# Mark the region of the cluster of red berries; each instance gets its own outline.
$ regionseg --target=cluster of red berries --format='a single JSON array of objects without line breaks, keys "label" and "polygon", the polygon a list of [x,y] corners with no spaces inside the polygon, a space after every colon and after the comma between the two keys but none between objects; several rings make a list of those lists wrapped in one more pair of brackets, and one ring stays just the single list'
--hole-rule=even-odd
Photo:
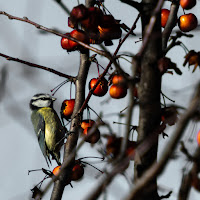
[{"label": "cluster of red berries", "polygon": [[[128,87],[125,79],[123,75],[117,74],[113,74],[115,75],[111,75],[109,79],[112,84],[109,90],[109,93],[112,98],[117,99],[124,98],[127,94]],[[108,89],[108,81],[104,78],[102,78],[102,79],[97,86],[93,92],[93,95],[98,96],[100,97],[105,95],[107,93]],[[90,80],[89,85],[89,89],[92,89],[98,80],[98,78],[94,78]],[[137,89],[138,88],[134,87],[133,91],[133,95],[136,99],[138,97],[137,90]]]},{"label": "cluster of red berries", "polygon": [[[87,120],[82,120],[81,125],[81,129],[82,127],[83,132],[82,132],[85,137],[85,141],[89,143],[94,144],[98,142],[100,138],[100,132],[98,128],[93,126],[97,126],[96,125],[95,121],[94,121],[90,119],[85,119]],[[90,134],[90,130],[92,131]],[[94,130],[91,129],[95,128],[94,129]]]},{"label": "cluster of red berries", "polygon": [[122,75],[116,74],[111,78],[112,80],[112,84],[109,91],[111,97],[117,99],[124,98],[127,94],[127,89],[128,89],[125,78]]},{"label": "cluster of red berries", "polygon": [[[181,15],[178,20],[178,25],[181,31],[186,32],[188,32],[196,28],[198,24],[198,21],[196,16],[192,13],[188,13],[188,14]],[[188,10],[192,8],[196,5],[196,0],[180,0],[180,4],[183,9]],[[161,26],[164,28],[167,22],[170,11],[167,9],[162,9],[161,12]]]},{"label": "cluster of red berries", "polygon": [[[71,170],[70,176],[66,182],[66,185],[70,183],[72,181],[77,181],[81,179],[83,177],[84,173],[84,168],[82,164],[79,160],[75,160],[75,162]],[[55,176],[57,176],[59,172],[61,166],[58,166],[54,168],[52,172]]]},{"label": "cluster of red berries", "polygon": [[[122,33],[120,26],[119,21],[115,19],[112,15],[108,15],[104,13],[101,9],[97,7],[93,7],[87,8],[82,4],[79,5],[73,8],[68,19],[68,26],[74,29],[72,32],[66,34],[86,44],[99,44],[105,41],[105,45],[112,45],[112,41],[111,40],[120,38]],[[62,38],[61,40],[61,44],[62,48],[67,50],[68,51],[81,50],[84,48],[75,42],[66,38]],[[79,29],[80,25],[84,30],[84,31]]]}]

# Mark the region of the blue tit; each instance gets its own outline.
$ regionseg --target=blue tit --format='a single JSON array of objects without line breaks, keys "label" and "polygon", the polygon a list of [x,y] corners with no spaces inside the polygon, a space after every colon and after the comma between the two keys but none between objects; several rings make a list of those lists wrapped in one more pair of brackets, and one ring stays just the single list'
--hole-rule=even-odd
[{"label": "blue tit", "polygon": [[60,164],[60,149],[64,142],[65,132],[65,128],[63,127],[61,122],[56,112],[53,108],[53,102],[57,99],[55,98],[54,98],[48,94],[37,94],[32,97],[32,98],[30,102],[30,108],[32,112],[31,114],[31,118],[32,122],[36,135],[38,138],[39,145],[49,167],[49,163],[51,164],[50,156],[51,154],[53,160],[54,158],[59,166]]}]

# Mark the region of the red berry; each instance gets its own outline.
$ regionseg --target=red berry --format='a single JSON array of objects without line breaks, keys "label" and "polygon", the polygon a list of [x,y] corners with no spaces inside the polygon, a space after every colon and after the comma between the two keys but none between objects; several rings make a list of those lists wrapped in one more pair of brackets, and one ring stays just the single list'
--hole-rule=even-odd
[{"label": "red berry", "polygon": [[75,161],[75,164],[72,169],[71,176],[71,180],[76,181],[82,178],[84,174],[84,169],[82,164],[81,166],[81,163]]},{"label": "red berry", "polygon": [[200,147],[200,129],[199,132],[197,134],[197,142]]},{"label": "red berry", "polygon": [[[78,44],[78,43],[71,40],[63,37],[61,40],[61,45],[63,49],[65,49],[70,52],[71,51],[75,51],[75,50],[83,48],[83,47]],[[85,32],[81,30],[74,30],[70,33],[69,33],[64,34],[72,37],[84,43],[89,44],[89,38]]]},{"label": "red berry", "polygon": [[83,134],[86,136],[85,141],[89,143],[93,144],[97,142],[98,142],[98,141],[100,138],[100,132],[97,127],[94,131],[95,132],[90,133],[92,134],[88,136],[89,131],[93,128],[92,127],[88,127],[84,129]]},{"label": "red berry", "polygon": [[[102,78],[102,79],[93,92],[94,95],[96,96],[100,96],[100,97],[105,95],[107,93],[108,89],[108,81],[104,78]],[[96,83],[98,79],[99,78],[95,78],[91,79],[91,80],[89,84],[89,89],[92,89]]]},{"label": "red berry", "polygon": [[112,83],[115,84],[125,84],[126,81],[122,75],[117,74],[113,76],[112,79]]},{"label": "red berry", "polygon": [[188,10],[192,8],[196,5],[196,0],[180,0],[180,4],[182,8]]},{"label": "red berry", "polygon": [[70,18],[74,21],[78,21],[82,20],[88,16],[88,9],[82,4],[79,5],[73,8],[70,14]]},{"label": "red berry", "polygon": [[166,25],[170,11],[167,9],[162,9],[161,12],[161,26],[164,28]]},{"label": "red berry", "polygon": [[[73,30],[70,34],[70,36],[78,40],[79,41],[83,42],[84,43],[89,44],[89,39],[85,32],[81,30]],[[69,40],[69,43],[72,48],[74,48],[78,46],[79,46],[79,44],[71,40]]]},{"label": "red berry", "polygon": [[52,172],[55,176],[57,176],[60,170],[60,167],[62,166],[58,166],[54,168]]},{"label": "red berry", "polygon": [[127,94],[127,87],[122,84],[113,84],[110,88],[109,92],[111,97],[117,99],[124,98]]},{"label": "red berry", "polygon": [[89,8],[88,9],[89,14],[87,18],[81,21],[81,24],[84,28],[85,29],[89,32],[91,31],[94,32],[98,32],[98,29],[97,28],[101,21],[101,19],[103,16],[103,12],[101,11],[102,10],[96,7],[91,7]]},{"label": "red berry", "polygon": [[[62,37],[61,40],[61,44],[62,48],[67,50],[70,51],[72,49],[69,43],[69,39]],[[70,33],[66,33],[65,35],[70,35]]]},{"label": "red berry", "polygon": [[75,101],[75,99],[71,99],[69,100],[64,100],[61,107],[61,113],[62,117],[66,119],[70,119],[71,116],[73,112]]},{"label": "red berry", "polygon": [[198,22],[197,18],[194,14],[190,13],[188,14],[186,14],[179,17],[179,21],[178,23],[180,30],[184,32],[188,32],[196,28],[198,24]]}]

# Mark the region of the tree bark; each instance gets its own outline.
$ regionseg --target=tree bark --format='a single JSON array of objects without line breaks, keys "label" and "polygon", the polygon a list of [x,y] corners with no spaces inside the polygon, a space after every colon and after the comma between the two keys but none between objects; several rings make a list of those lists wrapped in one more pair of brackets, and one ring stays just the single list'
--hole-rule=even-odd
[{"label": "tree bark", "polygon": [[[151,147],[147,153],[138,157],[140,158],[135,160],[134,177],[136,182],[153,163],[157,159],[158,137],[156,130],[160,123],[161,110],[160,101],[161,81],[161,77],[157,66],[157,62],[162,55],[162,49],[160,19],[160,11],[157,15],[157,19],[150,39],[148,44],[141,58],[141,78],[138,89],[140,112],[139,120],[138,137],[138,143],[143,141],[148,138],[152,135],[154,140]],[[142,0],[143,8],[141,14],[142,26],[143,38],[145,37],[144,33],[146,27],[149,23],[150,18],[155,7],[158,1],[150,0]],[[148,187],[137,198],[137,200],[155,200],[159,198],[157,192],[157,182],[155,178]]]}]

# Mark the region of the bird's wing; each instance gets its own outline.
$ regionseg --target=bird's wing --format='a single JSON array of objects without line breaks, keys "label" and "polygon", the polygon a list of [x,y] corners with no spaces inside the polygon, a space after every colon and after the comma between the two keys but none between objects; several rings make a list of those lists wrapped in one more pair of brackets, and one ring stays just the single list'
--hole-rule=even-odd
[{"label": "bird's wing", "polygon": [[[49,168],[49,163],[50,163],[51,165],[51,161],[49,157],[49,153],[48,149],[46,145],[45,138],[45,122],[43,117],[40,113],[36,112],[34,114],[33,112],[31,119],[32,117],[32,121],[34,126],[35,132],[37,136],[39,145],[42,152],[44,156],[48,166]],[[49,162],[48,164],[48,160]]]}]

